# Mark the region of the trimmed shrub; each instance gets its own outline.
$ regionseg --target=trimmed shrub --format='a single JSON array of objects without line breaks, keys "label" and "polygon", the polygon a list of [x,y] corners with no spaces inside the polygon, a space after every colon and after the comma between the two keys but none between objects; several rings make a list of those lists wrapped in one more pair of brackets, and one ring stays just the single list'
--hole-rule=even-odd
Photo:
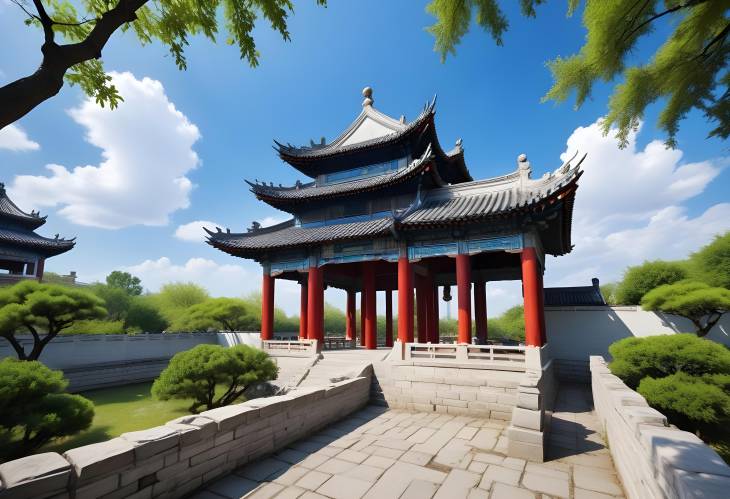
[{"label": "trimmed shrub", "polygon": [[730,422],[730,374],[715,374],[703,376],[692,376],[683,372],[676,373],[659,379],[648,377],[641,380],[638,387],[638,392],[644,397],[651,406],[662,412],[675,424],[684,429],[709,436],[717,432],[719,428],[726,427]]},{"label": "trimmed shrub", "polygon": [[693,376],[701,376],[709,374],[730,374],[730,351],[725,347],[717,343],[701,339],[692,334],[675,334],[638,338],[634,337],[626,338],[614,343],[608,348],[613,359],[609,365],[612,373],[620,377],[631,389],[636,389],[644,377],[661,378],[680,372]]},{"label": "trimmed shrub", "polygon": [[0,361],[0,429],[0,458],[12,459],[28,455],[54,438],[72,435],[89,427],[94,417],[94,410],[92,402],[82,396],[63,393],[68,383],[64,378],[62,372],[52,370],[37,361],[22,361],[6,358]]},{"label": "trimmed shrub", "polygon": [[627,268],[623,278],[614,291],[614,296],[617,303],[623,305],[639,305],[643,296],[651,290],[661,285],[670,284],[687,278],[687,274],[686,265],[678,262],[658,261],[647,261],[640,265]]},{"label": "trimmed shrub", "polygon": [[278,368],[265,352],[245,345],[238,345],[228,348],[217,345],[203,344],[186,351],[178,353],[172,358],[168,366],[155,381],[152,388],[152,394],[160,400],[179,399],[194,399],[190,409],[191,413],[198,413],[202,408],[209,409],[229,405],[241,397],[247,388],[258,383],[276,379]]}]

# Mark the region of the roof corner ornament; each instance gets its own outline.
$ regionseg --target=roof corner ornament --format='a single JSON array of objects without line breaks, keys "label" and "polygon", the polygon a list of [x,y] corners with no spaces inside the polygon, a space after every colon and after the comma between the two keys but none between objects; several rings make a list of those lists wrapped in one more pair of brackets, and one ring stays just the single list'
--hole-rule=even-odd
[{"label": "roof corner ornament", "polygon": [[249,233],[258,231],[260,229],[261,225],[259,222],[255,221],[253,221],[250,228],[247,229],[247,233],[248,231]]},{"label": "roof corner ornament", "polygon": [[456,148],[461,149],[462,147],[463,142],[461,138],[458,138],[455,143]]},{"label": "roof corner ornament", "polygon": [[302,185],[301,181],[297,179],[296,183],[295,184],[295,189],[298,190],[302,187]]},{"label": "roof corner ornament", "polygon": [[367,86],[362,90],[362,94],[365,98],[362,103],[363,108],[364,107],[370,107],[373,105],[374,101],[372,98],[372,88],[368,86]]},{"label": "roof corner ornament", "polygon": [[402,124],[406,124],[406,117],[405,115],[401,115],[399,119],[399,122]]},{"label": "roof corner ornament", "polygon": [[518,156],[518,171],[520,175],[521,179],[525,180],[530,178],[532,172],[530,163],[528,160],[527,155],[523,153]]}]

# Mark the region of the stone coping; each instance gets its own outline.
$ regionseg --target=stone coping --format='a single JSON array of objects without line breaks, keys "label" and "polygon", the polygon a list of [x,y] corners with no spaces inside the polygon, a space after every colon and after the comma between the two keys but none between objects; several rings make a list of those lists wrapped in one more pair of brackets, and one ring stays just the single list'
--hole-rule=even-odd
[{"label": "stone coping", "polygon": [[354,378],[319,387],[293,389],[288,394],[252,400],[174,419],[163,425],[145,430],[126,433],[107,441],[71,449],[63,454],[43,453],[0,464],[0,499],[14,499],[124,497],[144,498],[159,497],[181,497],[240,466],[273,452],[363,407],[368,401],[372,369],[368,366]]},{"label": "stone coping", "polygon": [[603,357],[590,356],[592,387],[596,410],[605,430],[611,453],[628,497],[638,499],[665,498],[726,498],[730,485],[730,468],[715,451],[705,444],[695,435],[668,425],[666,417],[660,412],[650,407],[644,398],[611,373]]}]

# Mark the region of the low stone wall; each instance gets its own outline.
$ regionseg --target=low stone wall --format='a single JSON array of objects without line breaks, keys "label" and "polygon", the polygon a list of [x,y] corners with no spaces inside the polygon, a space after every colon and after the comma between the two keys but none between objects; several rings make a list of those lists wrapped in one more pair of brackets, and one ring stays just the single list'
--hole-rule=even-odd
[{"label": "low stone wall", "polygon": [[488,370],[478,365],[416,361],[393,361],[374,364],[377,380],[388,407],[408,410],[434,412],[506,420],[510,420],[517,400],[517,388],[525,372],[500,370]]},{"label": "low stone wall", "polygon": [[591,377],[589,364],[589,360],[556,359],[554,361],[555,376],[557,380],[561,382],[586,384],[587,385],[591,383]]},{"label": "low stone wall", "polygon": [[183,497],[203,485],[238,467],[282,448],[294,441],[312,433],[364,406],[368,401],[371,371],[369,367],[360,376],[320,388],[296,388],[285,395],[251,400],[244,403],[206,411],[201,414],[181,417],[156,428],[124,434],[111,440],[70,450],[63,455],[48,453],[31,456],[0,465],[0,499],[57,498],[172,498]]},{"label": "low stone wall", "polygon": [[628,499],[679,498],[714,498],[727,497],[730,490],[730,469],[715,451],[706,445],[694,434],[668,426],[666,418],[662,413],[650,407],[642,396],[629,388],[617,377],[611,374],[603,358],[593,355],[590,359],[593,398],[596,411],[604,427],[611,454]]},{"label": "low stone wall", "polygon": [[102,364],[94,364],[83,366],[63,369],[64,375],[69,382],[68,390],[74,392],[128,384],[145,382],[155,379],[167,366],[169,362],[169,357],[155,359],[148,359],[119,362],[113,362]]}]

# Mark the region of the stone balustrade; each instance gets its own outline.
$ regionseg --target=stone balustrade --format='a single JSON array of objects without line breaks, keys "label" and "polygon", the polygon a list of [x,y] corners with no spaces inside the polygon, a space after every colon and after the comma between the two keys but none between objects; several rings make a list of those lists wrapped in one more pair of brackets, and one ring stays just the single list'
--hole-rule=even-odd
[{"label": "stone balustrade", "polygon": [[261,349],[271,356],[306,357],[317,356],[320,346],[317,340],[263,340]]},{"label": "stone balustrade", "polygon": [[595,409],[604,428],[613,459],[628,499],[691,498],[714,498],[727,497],[730,490],[730,469],[715,451],[706,445],[694,434],[668,426],[666,416],[649,406],[643,396],[632,390],[610,372],[602,356],[590,356],[590,364],[593,396]]},{"label": "stone balustrade", "polygon": [[314,432],[364,406],[368,400],[371,381],[371,369],[369,365],[359,376],[323,387],[297,388],[284,395],[250,400],[244,403],[214,409],[195,415],[183,416],[158,427],[124,434],[114,439],[69,450],[62,456],[56,453],[46,453],[30,456],[0,465],[0,499],[126,498],[172,498],[183,497],[196,489],[244,464],[280,449],[292,442]]}]

